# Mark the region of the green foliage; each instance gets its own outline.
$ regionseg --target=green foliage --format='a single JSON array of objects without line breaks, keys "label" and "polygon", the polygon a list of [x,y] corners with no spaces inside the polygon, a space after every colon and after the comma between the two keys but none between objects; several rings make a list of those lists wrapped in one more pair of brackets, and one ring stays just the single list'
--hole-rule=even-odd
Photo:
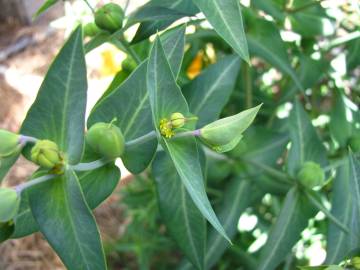
[{"label": "green foliage", "polygon": [[[357,269],[360,246],[360,229],[359,96],[359,17],[350,5],[317,1],[252,0],[249,7],[235,0],[151,0],[130,14],[124,14],[122,7],[112,4],[91,8],[97,25],[77,26],[52,63],[36,98],[24,120],[19,135],[0,130],[0,180],[6,175],[21,154],[41,166],[28,181],[1,191],[0,220],[0,242],[29,235],[38,231],[42,233],[67,267],[72,270],[92,269],[102,270],[120,265],[127,269],[252,269],[264,270],[287,269]],[[85,54],[105,43],[111,43],[128,55],[121,68],[85,120],[87,85]],[[137,174],[120,192],[121,202],[129,221],[121,238],[102,243],[92,211],[113,193],[120,179],[120,172],[114,162],[119,156],[130,173]],[[327,252],[323,266],[306,266],[314,263],[314,246]],[[50,8],[58,1],[45,1],[36,16]],[[129,27],[138,27],[132,40],[127,40]],[[201,12],[206,18],[196,16]]]}]

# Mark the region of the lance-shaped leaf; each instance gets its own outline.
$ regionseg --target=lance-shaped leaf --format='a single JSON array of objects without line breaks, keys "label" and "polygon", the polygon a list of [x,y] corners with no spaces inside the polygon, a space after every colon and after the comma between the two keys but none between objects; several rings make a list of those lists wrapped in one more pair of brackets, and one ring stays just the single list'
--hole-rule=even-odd
[{"label": "lance-shaped leaf", "polygon": [[[110,122],[116,116],[118,121],[114,123],[120,127],[127,142],[142,136],[154,130],[151,118],[151,112],[146,84],[146,79],[147,61],[143,61],[129,77],[126,81],[108,95],[97,104],[90,115],[87,123],[89,127],[97,122]],[[139,173],[145,169],[151,161],[155,153],[157,145],[157,140],[153,139],[144,143],[130,146],[126,148],[123,158],[124,164],[131,173]],[[179,72],[182,60],[185,41],[185,26],[182,26],[166,33],[162,38],[166,55],[171,65],[171,69],[176,77]]]},{"label": "lance-shaped leaf", "polygon": [[359,224],[360,216],[360,163],[351,152],[349,157],[350,169],[350,192],[351,196],[352,210],[349,227],[350,227],[350,251],[352,251],[360,248],[360,222]]},{"label": "lance-shaped leaf", "polygon": [[192,81],[183,88],[183,93],[189,104],[190,111],[199,118],[197,125],[197,127],[201,127],[219,118],[220,113],[225,105],[234,89],[237,76],[240,69],[240,59],[236,56],[233,55],[225,57],[205,70]]},{"label": "lance-shaped leaf", "polygon": [[220,119],[205,126],[200,129],[200,137],[202,141],[212,149],[217,152],[226,152],[231,150],[238,144],[242,137],[242,133],[248,128],[253,121],[261,106],[262,105],[258,105],[258,106],[241,112],[235,115],[228,117]]},{"label": "lance-shaped leaf", "polygon": [[247,42],[244,30],[240,2],[236,0],[192,0],[199,8],[204,14],[217,33],[238,53],[241,58],[248,62],[249,62],[249,56]]},{"label": "lance-shaped leaf", "polygon": [[37,11],[34,15],[33,17],[36,18],[58,2],[58,0],[46,0],[43,4]]},{"label": "lance-shaped leaf", "polygon": [[164,152],[159,152],[153,163],[153,172],[156,182],[159,205],[161,215],[168,229],[170,234],[175,240],[182,251],[197,269],[204,269],[205,246],[206,238],[206,224],[205,220],[189,195],[176,170],[171,160]]},{"label": "lance-shaped leaf", "polygon": [[[203,178],[198,153],[196,141],[193,137],[185,137],[174,139],[165,139],[160,136],[159,127],[161,119],[169,117],[173,112],[180,112],[185,116],[189,116],[189,110],[185,99],[176,83],[162,46],[161,41],[157,38],[152,48],[148,64],[147,73],[147,88],[149,92],[149,98],[152,112],[153,122],[159,137],[160,142],[166,151],[170,156],[179,175],[182,181],[194,202],[206,219],[227,239],[226,233],[218,220],[207,197],[205,190]],[[190,128],[195,128],[191,122],[190,125],[184,126]]]},{"label": "lance-shaped leaf", "polygon": [[48,139],[56,142],[61,150],[65,152],[67,159],[70,164],[75,164],[79,162],[83,153],[84,139],[86,99],[87,83],[86,72],[86,68],[82,43],[82,29],[80,25],[72,34],[53,62],[42,84],[37,97],[34,103],[31,107],[21,128],[21,134],[35,137],[41,139]]},{"label": "lance-shaped leaf", "polygon": [[306,197],[294,186],[288,193],[284,201],[283,206],[279,215],[269,234],[268,239],[261,253],[260,262],[257,270],[274,270],[286,257],[290,253],[292,248],[300,238],[302,232],[307,226],[309,219],[316,215],[316,211],[314,208],[308,201]]},{"label": "lance-shaped leaf", "polygon": [[21,150],[18,150],[18,151],[10,156],[2,158],[0,156],[0,184],[4,178],[7,174],[11,168],[15,163],[19,157],[21,153]]},{"label": "lance-shaped leaf", "polygon": [[288,162],[288,172],[293,176],[295,176],[300,167],[307,161],[312,161],[319,164],[323,167],[327,165],[328,161],[327,160],[326,150],[315,129],[312,123],[299,101],[295,100],[294,105],[289,117],[289,129],[291,141],[291,147],[289,151]]},{"label": "lance-shaped leaf", "polygon": [[[116,187],[120,179],[120,170],[113,164],[110,163],[95,170],[77,173],[82,190],[87,203],[91,209],[94,209],[110,196]],[[26,190],[22,192],[19,212],[14,221],[15,223],[15,228],[14,232],[11,236],[11,238],[21,238],[31,234],[39,230],[38,226],[31,212],[28,196],[28,191]],[[34,186],[34,193],[36,188]]]},{"label": "lance-shaped leaf", "polygon": [[286,48],[279,31],[277,27],[274,23],[257,18],[253,22],[250,30],[247,36],[248,40],[250,53],[262,58],[278,69],[282,72],[290,76],[295,83],[298,89],[303,89],[302,85],[290,63]]},{"label": "lance-shaped leaf", "polygon": [[[350,225],[350,221],[352,213],[351,193],[350,182],[350,168],[349,163],[346,159],[346,163],[340,166],[337,170],[336,176],[333,182],[332,191],[333,189],[332,197],[331,206],[332,204],[331,212],[333,216],[334,216],[345,225]],[[326,262],[327,264],[340,263],[345,257],[350,250],[350,242],[351,234],[346,233],[333,223],[329,223],[328,231],[327,236],[327,253]]]},{"label": "lance-shaped leaf", "polygon": [[[133,21],[133,17],[137,17],[141,14],[149,14],[148,18],[151,18],[151,20],[143,21],[140,25],[131,43],[136,43],[141,41],[147,38],[158,31],[160,31],[171,25],[175,21],[183,17],[195,15],[198,11],[197,7],[191,1],[183,0],[152,0],[147,3],[143,6],[137,11],[132,14],[129,19]],[[156,10],[157,16],[154,16],[154,10]],[[158,16],[162,14],[164,16]]]},{"label": "lance-shaped leaf", "polygon": [[72,270],[83,269],[92,269],[96,270],[107,269],[99,232],[93,215],[85,200],[78,178],[73,171],[67,170],[64,175],[50,181],[45,182],[39,185],[34,189],[30,189],[29,198],[31,210],[39,226],[40,230],[53,248],[60,257],[67,268]]}]

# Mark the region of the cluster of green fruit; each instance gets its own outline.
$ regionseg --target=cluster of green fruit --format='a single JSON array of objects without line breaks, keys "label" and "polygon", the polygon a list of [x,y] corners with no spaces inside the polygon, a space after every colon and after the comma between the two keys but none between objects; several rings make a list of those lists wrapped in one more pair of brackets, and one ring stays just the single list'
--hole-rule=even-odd
[{"label": "cluster of green fruit", "polygon": [[92,37],[96,35],[102,31],[106,31],[112,33],[122,28],[123,21],[124,17],[124,12],[122,8],[118,5],[113,3],[109,3],[99,8],[95,13],[95,22],[90,22],[84,26],[84,34],[87,36]]}]

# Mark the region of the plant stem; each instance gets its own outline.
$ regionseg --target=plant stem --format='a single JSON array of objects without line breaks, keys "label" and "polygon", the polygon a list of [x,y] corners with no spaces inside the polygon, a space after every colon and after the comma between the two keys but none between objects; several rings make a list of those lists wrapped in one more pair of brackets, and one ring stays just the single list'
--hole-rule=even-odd
[{"label": "plant stem", "polygon": [[149,141],[153,139],[157,136],[155,131],[152,131],[142,136],[130,141],[126,142],[126,147],[131,147],[140,144],[142,144]]},{"label": "plant stem", "polygon": [[251,74],[249,73],[251,72],[249,66],[247,65],[243,65],[243,71],[245,83],[245,87],[246,103],[246,108],[251,108],[252,106],[253,101],[252,90]]},{"label": "plant stem", "polygon": [[178,133],[174,136],[171,138],[173,139],[185,137],[194,136],[196,137],[201,135],[201,133],[200,129],[196,129],[198,130],[189,131]]},{"label": "plant stem", "polygon": [[128,42],[125,38],[123,34],[119,39],[120,42],[126,51],[134,60],[138,65],[141,63],[141,60],[135,51],[131,47]]},{"label": "plant stem", "polygon": [[83,0],[89,8],[94,15],[95,13],[95,11],[93,7],[92,7],[88,1],[89,0]]},{"label": "plant stem", "polygon": [[19,140],[20,144],[24,145],[28,143],[35,143],[39,140],[38,139],[33,137],[22,135],[21,134]]},{"label": "plant stem", "polygon": [[36,178],[28,182],[20,184],[14,187],[15,190],[19,196],[24,190],[33,186],[47,181],[55,178],[58,175],[54,175],[50,174],[49,175],[45,175],[38,178]]},{"label": "plant stem", "polygon": [[92,162],[86,163],[81,163],[74,165],[70,165],[69,167],[74,170],[77,171],[87,171],[96,169],[102,167],[110,162],[111,160],[103,158]]}]

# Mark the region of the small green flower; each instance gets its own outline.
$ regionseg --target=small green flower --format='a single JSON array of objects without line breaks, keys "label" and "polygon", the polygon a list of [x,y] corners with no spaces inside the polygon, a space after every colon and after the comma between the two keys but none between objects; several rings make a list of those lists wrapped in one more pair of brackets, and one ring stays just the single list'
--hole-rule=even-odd
[{"label": "small green flower", "polygon": [[17,193],[14,189],[8,188],[1,188],[0,191],[0,222],[7,222],[14,218],[18,211],[20,202],[20,199]]},{"label": "small green flower", "polygon": [[93,37],[97,35],[97,34],[101,32],[101,29],[93,22],[89,22],[91,23],[86,24],[83,29],[84,31],[84,35],[89,37]]},{"label": "small green flower", "polygon": [[160,134],[166,138],[170,138],[174,136],[175,134],[175,133],[172,126],[171,121],[170,121],[166,118],[164,118],[160,120],[159,128],[160,132]]},{"label": "small green flower", "polygon": [[180,128],[184,126],[185,125],[186,119],[182,113],[176,112],[177,113],[173,113],[170,118],[171,124],[172,127],[175,128]]},{"label": "small green flower", "polygon": [[0,129],[0,158],[4,158],[10,156],[16,152],[19,148],[20,147],[20,143],[19,139],[21,137],[17,134],[10,132],[9,131]]},{"label": "small green flower", "polygon": [[360,257],[353,257],[351,260],[351,262],[352,266],[356,269],[360,269]]},{"label": "small green flower", "polygon": [[325,174],[320,165],[314,162],[310,161],[308,161],[303,164],[297,175],[297,177],[298,181],[308,188],[312,188],[317,186],[321,186],[324,183],[325,179]]},{"label": "small green flower", "polygon": [[239,143],[242,138],[242,134],[250,125],[253,121],[255,117],[261,106],[262,105],[246,110],[235,115],[218,120],[207,125],[200,129],[200,140],[207,145],[212,149],[217,152],[226,152],[231,150]]},{"label": "small green flower", "polygon": [[122,26],[123,21],[124,17],[124,13],[121,7],[118,5],[114,3],[108,3],[103,6],[96,11],[95,16],[95,22],[97,26],[101,29],[106,30],[112,32],[119,30]]},{"label": "small green flower", "polygon": [[58,165],[63,163],[63,158],[61,153],[56,143],[52,141],[48,140],[39,140],[32,149],[31,152],[31,160],[35,163],[44,168],[53,169],[51,168],[58,167]]},{"label": "small green flower", "polygon": [[97,153],[105,157],[110,159],[114,159],[118,157],[121,157],[124,152],[125,148],[125,140],[120,128],[113,124],[114,120],[110,123],[102,123],[104,122],[94,124],[88,131],[86,135],[86,141],[91,148]]}]

